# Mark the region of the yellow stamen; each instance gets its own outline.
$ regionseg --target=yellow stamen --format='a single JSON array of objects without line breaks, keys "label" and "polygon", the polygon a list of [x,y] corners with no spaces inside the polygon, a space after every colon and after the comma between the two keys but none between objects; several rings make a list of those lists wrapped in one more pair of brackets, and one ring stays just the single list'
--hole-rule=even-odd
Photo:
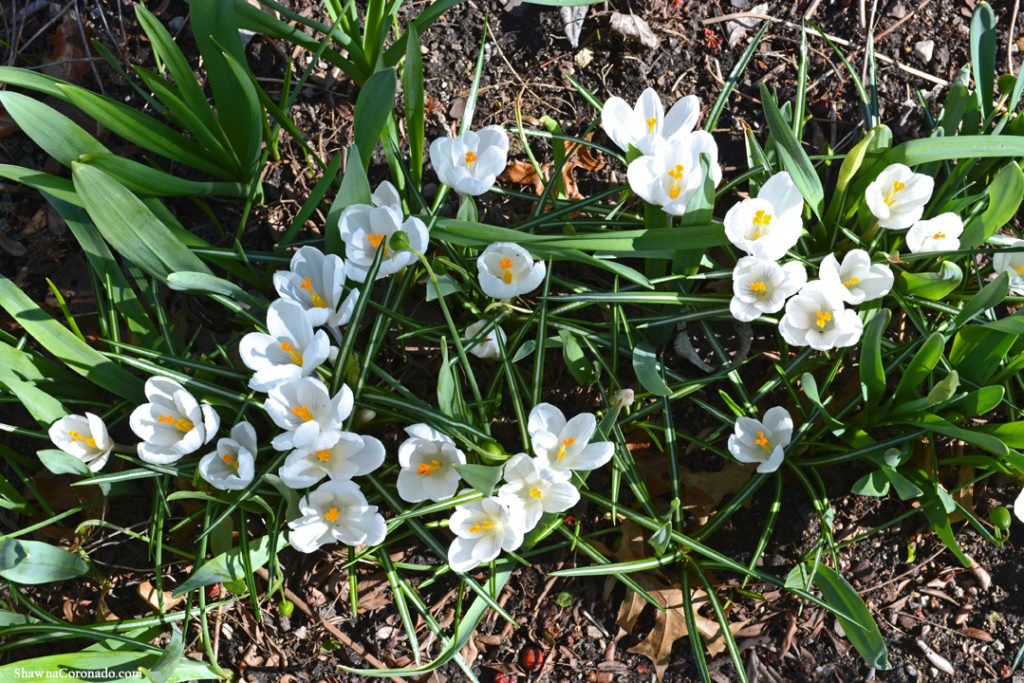
[{"label": "yellow stamen", "polygon": [[339,515],[339,510],[335,507],[331,507],[328,512],[324,514],[324,517],[327,521],[332,523],[336,521]]},{"label": "yellow stamen", "polygon": [[474,161],[475,162],[478,158],[473,151],[467,151],[465,157],[465,161],[468,169]]},{"label": "yellow stamen", "polygon": [[750,291],[762,295],[766,295],[766,285],[763,281],[758,281],[750,284]]},{"label": "yellow stamen", "polygon": [[223,456],[223,460],[226,464],[230,466],[237,472],[239,468],[239,463],[234,455],[230,453],[228,453]]},{"label": "yellow stamen", "polygon": [[1018,267],[1014,268],[1014,269],[1019,277],[1020,276],[1024,277],[1024,266],[1020,266],[1022,267]]},{"label": "yellow stamen", "polygon": [[292,344],[287,341],[282,341],[279,348],[288,353],[293,363],[301,367],[303,366],[303,358],[302,354],[294,349],[294,344]]},{"label": "yellow stamen", "polygon": [[883,199],[884,203],[891,207],[896,200],[895,196],[906,188],[905,184],[899,181],[893,181],[893,188]]},{"label": "yellow stamen", "polygon": [[649,130],[649,134],[653,134],[655,126],[657,123],[656,117],[652,117],[645,119]]},{"label": "yellow stamen", "polygon": [[330,449],[320,449],[315,451],[315,455],[320,461],[325,462],[329,461],[331,458],[331,453]]},{"label": "yellow stamen", "polygon": [[850,278],[852,279],[846,281],[842,281],[843,285],[848,288],[852,286],[857,284],[859,282],[859,278],[855,277]]},{"label": "yellow stamen", "polygon": [[936,232],[932,237],[932,239],[939,240],[939,239],[943,239],[947,236],[942,232]]},{"label": "yellow stamen", "polygon": [[824,329],[827,323],[832,320],[832,315],[830,311],[824,312],[820,311],[816,313],[816,324],[820,329]]},{"label": "yellow stamen", "polygon": [[570,438],[562,440],[562,444],[556,454],[557,459],[559,460],[563,459],[566,454],[567,447],[574,444],[575,442],[574,438],[570,437]]},{"label": "yellow stamen", "polygon": [[677,199],[681,191],[681,184],[684,167],[682,164],[676,164],[674,168],[668,171],[667,170],[667,175],[674,180],[669,187],[669,193],[670,199]]},{"label": "yellow stamen", "polygon": [[307,406],[299,406],[292,410],[293,414],[299,417],[306,422],[313,420],[313,416]]},{"label": "yellow stamen", "polygon": [[529,490],[529,495],[539,500],[541,499],[542,495],[541,491],[538,488],[534,487]]},{"label": "yellow stamen", "polygon": [[178,429],[183,432],[189,432],[194,428],[194,424],[190,421],[186,419],[180,419],[176,420],[173,416],[158,415],[158,422],[165,424],[173,424]]},{"label": "yellow stamen", "polygon": [[84,437],[76,431],[73,430],[68,432],[71,438],[72,442],[77,441],[84,441],[88,445],[94,448],[98,448],[94,438],[90,437]]},{"label": "yellow stamen", "polygon": [[385,241],[385,237],[383,233],[379,233],[375,234],[368,234],[367,239],[371,244],[375,248],[380,248],[383,243],[384,255],[386,257],[388,253],[388,245],[384,243]]},{"label": "yellow stamen", "polygon": [[511,270],[514,264],[512,260],[508,257],[504,257],[499,263],[499,267],[504,271],[502,277],[504,284],[511,284],[513,276]]},{"label": "yellow stamen", "polygon": [[753,219],[752,223],[755,228],[752,238],[755,241],[761,237],[763,228],[768,228],[772,219],[772,215],[767,213],[763,210],[757,210]]},{"label": "yellow stamen", "polygon": [[417,469],[417,475],[422,476],[429,476],[434,472],[441,468],[441,463],[436,459],[426,463],[420,463]]},{"label": "yellow stamen", "polygon": [[305,277],[303,283],[299,288],[307,290],[310,292],[313,306],[319,308],[326,308],[327,306],[325,301],[318,293],[313,290],[310,277]]},{"label": "yellow stamen", "polygon": [[755,443],[761,446],[764,451],[767,452],[771,450],[771,447],[769,442],[762,431],[758,431],[758,439],[755,439]]},{"label": "yellow stamen", "polygon": [[475,522],[469,529],[470,532],[475,533],[479,533],[484,530],[488,530],[493,529],[495,525],[492,521],[488,520],[484,520],[480,522]]}]

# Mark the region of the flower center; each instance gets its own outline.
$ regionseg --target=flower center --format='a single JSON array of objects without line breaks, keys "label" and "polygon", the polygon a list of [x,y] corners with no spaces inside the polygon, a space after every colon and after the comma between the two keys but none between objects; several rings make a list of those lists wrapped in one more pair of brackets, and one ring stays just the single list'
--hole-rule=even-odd
[{"label": "flower center", "polygon": [[329,522],[333,523],[338,519],[339,515],[339,511],[337,507],[332,507],[324,514],[324,518]]},{"label": "flower center", "polygon": [[757,281],[750,285],[750,291],[762,295],[762,296],[766,294],[766,286],[765,282],[761,281]]},{"label": "flower center", "polygon": [[303,358],[302,354],[294,349],[294,344],[292,344],[287,341],[282,341],[279,348],[288,353],[293,363],[301,367],[303,366]]},{"label": "flower center", "polygon": [[297,416],[301,418],[305,423],[314,419],[308,407],[309,406],[300,406],[293,408],[292,413]]},{"label": "flower center", "polygon": [[174,425],[179,430],[186,433],[190,431],[194,428],[194,424],[190,421],[186,419],[176,419],[172,416],[158,415],[158,421],[163,424]]},{"label": "flower center", "polygon": [[831,321],[832,315],[830,311],[818,311],[816,314],[816,323],[819,328],[823,330],[826,327],[827,323]]},{"label": "flower center", "polygon": [[529,495],[535,498],[535,499],[540,500],[542,496],[542,492],[536,487],[534,487],[529,490]]},{"label": "flower center", "polygon": [[651,117],[646,119],[646,121],[648,128],[649,134],[653,134],[655,127],[657,123],[657,117]]},{"label": "flower center", "polygon": [[384,255],[386,257],[388,253],[388,248],[387,244],[384,244],[385,240],[385,235],[382,233],[378,233],[374,234],[368,234],[367,239],[371,244],[375,248],[380,248],[383,243]]},{"label": "flower center", "polygon": [[939,231],[941,232],[936,232],[933,236],[932,234],[932,239],[937,240],[946,238],[946,236],[943,232]]},{"label": "flower center", "polygon": [[230,453],[226,453],[223,457],[223,461],[237,472],[239,468],[239,463],[235,455]]},{"label": "flower center", "polygon": [[315,451],[315,456],[322,462],[328,462],[331,458],[331,453],[330,449],[320,449]]},{"label": "flower center", "polygon": [[326,308],[327,306],[325,300],[315,291],[313,289],[310,277],[306,277],[300,288],[310,292],[313,306],[319,308]]},{"label": "flower center", "polygon": [[684,169],[684,165],[680,164],[676,164],[674,168],[667,171],[667,175],[673,179],[669,187],[669,193],[670,199],[675,200],[681,193],[681,187],[682,177]]},{"label": "flower center", "polygon": [[756,444],[760,445],[765,452],[769,452],[771,449],[770,442],[765,436],[763,431],[757,432],[758,438],[754,440]]},{"label": "flower center", "polygon": [[71,438],[72,442],[77,441],[82,441],[93,448],[98,448],[94,438],[90,437],[86,437],[82,436],[79,432],[73,430],[69,432],[69,437]]},{"label": "flower center", "polygon": [[768,214],[763,210],[757,210],[752,221],[752,224],[754,228],[752,239],[756,241],[760,237],[762,236],[762,232],[769,227],[772,218],[772,214]]},{"label": "flower center", "polygon": [[848,281],[842,281],[843,285],[848,288],[855,285],[859,282],[859,278],[855,277],[851,277]]},{"label": "flower center", "polygon": [[475,533],[480,533],[481,531],[493,529],[495,526],[493,522],[489,520],[482,520],[484,521],[475,522],[469,529],[470,532]]},{"label": "flower center", "polygon": [[511,284],[513,276],[511,270],[514,264],[512,260],[508,257],[504,257],[499,263],[499,267],[504,271],[502,277],[504,284]]},{"label": "flower center", "polygon": [[562,440],[562,444],[557,452],[556,456],[558,460],[562,460],[566,454],[567,448],[575,443],[575,439],[572,437]]},{"label": "flower center", "polygon": [[1014,269],[1018,276],[1024,277],[1024,266],[1019,266],[1021,267],[1015,267]]},{"label": "flower center", "polygon": [[473,151],[467,151],[465,157],[465,161],[467,169],[471,167],[472,163],[474,163],[478,158]]},{"label": "flower center", "polygon": [[897,194],[905,189],[906,185],[899,181],[893,181],[893,188],[883,199],[884,203],[891,207],[895,203]]},{"label": "flower center", "polygon": [[435,459],[428,463],[426,462],[420,463],[417,469],[417,475],[430,477],[429,476],[433,473],[441,468],[441,463]]}]

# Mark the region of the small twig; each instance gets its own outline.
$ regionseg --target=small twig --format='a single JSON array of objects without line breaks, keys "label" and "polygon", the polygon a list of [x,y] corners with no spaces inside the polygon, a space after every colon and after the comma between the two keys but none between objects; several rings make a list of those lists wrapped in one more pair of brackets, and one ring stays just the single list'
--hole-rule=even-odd
[{"label": "small twig", "polygon": [[1009,38],[1014,35],[1020,4],[1020,0],[1015,0],[1011,16],[1010,27],[1007,43],[1007,72],[1013,75],[1014,69],[1011,47],[1015,43]]},{"label": "small twig", "polygon": [[802,18],[806,20],[810,19],[814,14],[816,12],[821,0],[814,0],[805,12]]},{"label": "small twig", "polygon": [[769,15],[753,12],[737,12],[701,20],[701,24],[705,26],[743,18],[752,18],[775,21],[775,18]]},{"label": "small twig", "polygon": [[[75,17],[77,23],[79,36],[82,42],[82,46],[84,50],[88,51],[89,47],[89,42],[86,36],[82,22],[82,17],[77,0],[74,0]],[[90,60],[89,63],[101,94],[105,95],[105,88],[102,80],[94,62],[96,60]]]},{"label": "small twig", "polygon": [[932,0],[923,0],[920,4],[891,26],[884,30],[874,37],[874,40],[876,44],[911,18],[920,10],[932,2]]}]

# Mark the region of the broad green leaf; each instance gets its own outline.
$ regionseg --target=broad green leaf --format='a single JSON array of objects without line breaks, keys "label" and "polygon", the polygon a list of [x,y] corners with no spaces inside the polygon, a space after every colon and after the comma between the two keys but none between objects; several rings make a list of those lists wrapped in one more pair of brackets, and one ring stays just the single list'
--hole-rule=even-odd
[{"label": "broad green leaf", "polygon": [[852,618],[837,615],[837,619],[842,626],[847,638],[871,668],[883,670],[891,668],[884,640],[870,611],[856,590],[841,576],[828,566],[818,565],[817,570],[814,574],[814,581],[827,605]]},{"label": "broad green leaf", "polygon": [[210,273],[208,269],[142,201],[117,181],[99,169],[86,164],[74,163],[72,169],[75,186],[90,217],[103,236],[113,248],[152,274],[164,279],[172,272],[191,271]]},{"label": "broad green leaf", "polygon": [[[244,63],[244,56],[238,57],[228,52],[223,52],[222,56],[228,68],[224,76],[229,91],[216,99],[220,117],[231,125],[226,125],[226,131],[242,163],[243,179],[248,182],[259,170],[259,165],[263,135],[264,111],[256,89],[258,87]],[[233,29],[228,33],[238,42],[238,29]],[[221,18],[232,15],[230,11],[221,12]],[[220,5],[230,5],[230,0],[221,0]],[[203,5],[213,4],[211,0],[207,0]],[[215,97],[217,92],[215,83]]]},{"label": "broad green leaf", "polygon": [[358,95],[353,115],[355,144],[360,151],[363,170],[367,169],[371,158],[386,123],[392,113],[397,86],[397,79],[394,69],[387,68],[373,74],[366,82]]},{"label": "broad green leaf", "polygon": [[886,384],[886,374],[881,355],[881,342],[882,336],[889,322],[891,314],[888,309],[883,308],[876,312],[864,329],[859,368],[862,392],[866,408],[872,408],[880,403],[885,394]]},{"label": "broad green leaf", "polygon": [[[936,534],[958,559],[964,567],[972,567],[972,562],[962,551],[957,541],[948,516],[950,512],[942,497],[938,494],[936,489],[931,489],[923,492],[920,506]],[[948,493],[945,497],[948,499]]]},{"label": "broad green leaf", "polygon": [[[24,659],[0,667],[0,680],[13,680],[34,675],[35,679],[72,680],[113,680],[104,676],[104,672],[122,679],[137,679],[139,669],[155,665],[160,660],[161,654],[119,650],[107,652],[84,651]],[[183,683],[193,680],[210,680],[223,678],[207,663],[189,658],[184,658],[177,662],[173,671],[163,679],[164,683]]]},{"label": "broad green leaf", "polygon": [[998,331],[986,326],[973,325],[963,327],[954,337],[949,356],[950,364],[967,380],[979,385],[984,384],[998,368],[1005,356],[1016,340],[1016,335]]},{"label": "broad green leaf", "polygon": [[904,501],[912,499],[922,495],[923,491],[909,480],[893,468],[888,466],[883,465],[880,470],[886,477],[892,485],[899,498]]},{"label": "broad green leaf", "polygon": [[960,383],[959,376],[956,370],[952,370],[947,376],[937,383],[929,392],[927,396],[927,401],[930,405],[934,405],[945,402],[954,396]]},{"label": "broad green leaf", "polygon": [[1014,421],[1000,424],[985,424],[977,426],[976,429],[997,438],[1009,448],[1018,449],[1024,449],[1024,421]]},{"label": "broad green leaf", "polygon": [[499,465],[490,466],[486,465],[470,464],[458,464],[453,465],[468,485],[488,497],[493,492],[494,488],[501,479],[503,471],[503,466]]},{"label": "broad green leaf", "polygon": [[48,154],[65,166],[69,166],[83,153],[109,154],[109,150],[72,120],[48,106],[26,95],[11,91],[2,91],[0,95],[0,103],[23,131],[27,135]]},{"label": "broad green leaf", "polygon": [[28,186],[72,204],[81,206],[81,201],[74,190],[73,184],[70,180],[35,170],[7,164],[0,164],[0,176]]},{"label": "broad green leaf", "polygon": [[60,401],[38,386],[47,379],[28,353],[0,341],[0,387],[4,387],[19,399],[21,403],[41,427],[47,427],[56,420],[69,414]]},{"label": "broad green leaf", "polygon": [[771,134],[785,170],[789,172],[795,184],[814,213],[820,219],[824,211],[824,191],[819,177],[806,152],[779,110],[776,97],[771,92],[763,81],[760,85],[764,112]]},{"label": "broad green leaf", "polygon": [[184,196],[217,195],[232,197],[246,197],[249,187],[244,183],[228,182],[199,182],[182,179],[158,169],[111,154],[84,154],[76,160],[99,168],[136,194],[155,196]]},{"label": "broad green leaf", "polygon": [[449,274],[445,273],[437,276],[437,285],[435,286],[433,280],[428,280],[426,284],[426,296],[425,300],[429,302],[454,293],[463,291],[462,286]]},{"label": "broad green leaf", "polygon": [[38,457],[45,467],[53,474],[73,474],[83,476],[90,476],[91,472],[86,464],[80,459],[70,454],[60,450],[54,449],[45,449],[37,452]]},{"label": "broad green leaf", "polygon": [[981,313],[992,308],[1002,302],[1008,294],[1008,274],[1004,272],[999,274],[995,279],[984,287],[966,303],[959,314],[951,322],[952,329],[959,329]]},{"label": "broad green leaf", "polygon": [[996,20],[993,10],[987,2],[982,1],[974,8],[970,28],[970,46],[971,62],[979,108],[987,120],[993,109],[996,47]]},{"label": "broad green leaf", "polygon": [[642,386],[648,391],[657,396],[667,396],[672,392],[662,377],[658,360],[653,347],[642,342],[634,347],[632,356],[634,370]]},{"label": "broad green leaf", "polygon": [[982,431],[960,427],[952,424],[946,420],[930,413],[923,413],[910,418],[899,418],[897,422],[908,425],[927,429],[933,432],[961,440],[979,447],[996,455],[1006,455],[1008,451],[1007,445],[1000,439]]},{"label": "broad green leaf", "polygon": [[80,557],[61,548],[41,542],[8,538],[0,542],[0,577],[12,582],[22,584],[41,584],[62,581],[83,575],[88,572],[88,564]]},{"label": "broad green leaf", "polygon": [[438,371],[437,386],[436,391],[437,395],[438,409],[443,413],[454,418],[460,418],[459,403],[454,369],[449,361],[447,342],[443,341],[441,348],[441,365]]},{"label": "broad green leaf", "polygon": [[937,364],[942,355],[945,339],[941,334],[934,332],[926,338],[916,353],[902,373],[894,397],[895,401],[899,402],[905,399],[914,397],[919,388]]},{"label": "broad green leaf", "polygon": [[804,393],[807,397],[819,410],[822,417],[834,428],[841,428],[843,425],[832,416],[827,409],[821,399],[817,383],[813,375],[805,372],[800,379],[800,385]]},{"label": "broad green leaf", "polygon": [[[847,190],[851,180],[855,177],[869,155],[877,155],[879,151],[889,148],[892,143],[892,133],[886,125],[879,125],[868,131],[864,138],[847,153],[838,175],[836,189],[829,205],[825,224],[831,226],[836,223],[843,209],[847,196]],[[851,214],[859,204],[862,197],[854,197],[851,203]]]},{"label": "broad green leaf", "polygon": [[996,408],[1000,403],[1005,393],[1005,387],[998,385],[990,385],[970,392],[946,405],[940,408],[944,418],[954,422],[983,415]]},{"label": "broad green leaf", "polygon": [[[216,556],[201,566],[180,586],[172,592],[175,597],[210,584],[242,580],[244,577],[242,552],[241,548],[234,548],[229,551]],[[269,559],[271,540],[270,536],[264,536],[249,543],[249,555],[250,565],[254,570],[264,566]],[[277,540],[276,547],[279,551],[288,545],[286,534],[281,533]]]},{"label": "broad green leaf", "polygon": [[569,330],[559,330],[559,336],[562,341],[563,358],[568,369],[579,384],[586,385],[593,383],[597,378],[593,363],[587,358],[575,337]]},{"label": "broad green leaf", "polygon": [[335,254],[344,255],[344,249],[338,229],[338,221],[344,209],[351,205],[371,203],[371,191],[365,169],[360,161],[361,155],[357,145],[351,145],[348,150],[344,172],[340,188],[327,214],[324,230],[326,234],[326,252]]},{"label": "broad green leaf", "polygon": [[114,363],[82,341],[69,330],[48,315],[7,278],[0,274],[0,305],[43,347],[71,369],[93,383],[106,389],[115,395],[136,403],[142,403],[142,381]]},{"label": "broad green leaf", "polygon": [[961,249],[970,249],[982,244],[1013,218],[1024,199],[1024,173],[1015,161],[1010,161],[997,172],[987,190],[988,204],[983,212],[970,220],[966,225],[960,240]]},{"label": "broad green leaf", "polygon": [[859,495],[874,497],[882,497],[888,495],[890,487],[890,483],[881,470],[873,470],[856,481],[851,488],[852,493]]},{"label": "broad green leaf", "polygon": [[942,261],[940,273],[921,273],[901,272],[897,279],[897,286],[901,292],[931,300],[939,300],[944,298],[960,284],[963,274],[961,268],[952,261]]},{"label": "broad green leaf", "polygon": [[222,295],[247,305],[258,311],[262,311],[266,306],[265,302],[243,290],[239,286],[228,280],[203,272],[184,271],[171,273],[167,279],[167,283],[170,288],[179,291],[198,293]]},{"label": "broad green leaf", "polygon": [[423,69],[419,34],[414,24],[409,24],[406,34],[407,40],[405,60],[402,69],[404,107],[409,148],[409,169],[413,184],[416,188],[420,188],[423,168],[425,115]]}]

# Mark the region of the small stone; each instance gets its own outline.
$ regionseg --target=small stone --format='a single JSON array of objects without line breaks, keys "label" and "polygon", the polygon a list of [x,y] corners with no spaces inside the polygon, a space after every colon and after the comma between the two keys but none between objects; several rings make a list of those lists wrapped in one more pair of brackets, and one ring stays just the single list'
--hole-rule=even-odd
[{"label": "small stone", "polygon": [[896,19],[903,19],[907,14],[907,10],[899,0],[894,1],[896,2],[891,3],[888,9],[888,14]]},{"label": "small stone", "polygon": [[923,40],[915,43],[913,53],[926,64],[932,60],[935,44],[933,40]]},{"label": "small stone", "polygon": [[918,675],[918,671],[915,666],[911,664],[907,664],[904,669],[906,674],[910,678],[916,678]]}]

